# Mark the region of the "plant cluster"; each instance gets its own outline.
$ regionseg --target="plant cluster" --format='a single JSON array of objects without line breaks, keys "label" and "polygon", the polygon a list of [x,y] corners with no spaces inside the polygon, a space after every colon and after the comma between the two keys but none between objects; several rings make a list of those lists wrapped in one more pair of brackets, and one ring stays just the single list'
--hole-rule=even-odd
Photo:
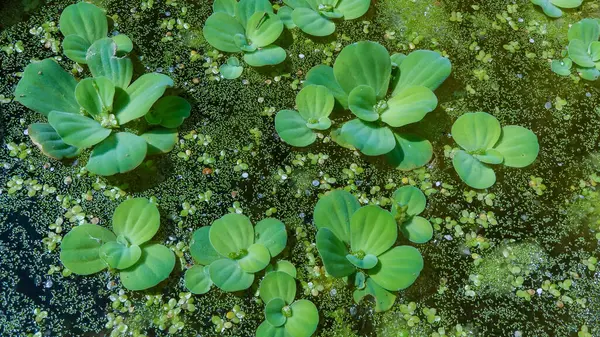
[{"label": "plant cluster", "polygon": [[362,153],[369,156],[386,155],[393,165],[402,170],[409,170],[425,165],[432,157],[432,147],[429,141],[413,134],[396,131],[397,128],[418,122],[428,113],[436,108],[438,101],[433,91],[442,84],[451,73],[451,62],[436,52],[424,50],[413,51],[409,55],[395,54],[390,56],[386,48],[375,42],[363,41],[346,46],[338,56],[333,67],[319,65],[310,70],[305,81],[305,86],[297,96],[296,103],[299,111],[283,110],[277,113],[275,120],[275,127],[281,139],[293,146],[308,146],[316,140],[316,132],[329,129],[333,124],[329,117],[337,104],[340,109],[349,109],[355,118],[345,122],[342,126],[330,132],[332,139],[342,146],[357,149]]},{"label": "plant cluster", "polygon": [[160,224],[160,214],[155,204],[145,198],[133,198],[122,202],[116,209],[112,218],[112,231],[100,226],[92,224],[84,224],[74,227],[63,239],[61,245],[60,259],[64,266],[74,273],[80,275],[87,275],[99,272],[107,268],[119,271],[121,281],[124,287],[130,290],[143,290],[153,287],[168,278],[175,265],[175,255],[169,248],[157,243],[149,242],[158,231]]},{"label": "plant cluster", "polygon": [[28,135],[44,154],[55,159],[72,158],[78,156],[84,149],[93,148],[86,167],[92,173],[108,176],[133,170],[141,164],[146,156],[171,151],[177,142],[177,128],[190,113],[191,105],[184,99],[177,96],[163,96],[167,88],[173,86],[173,81],[169,76],[157,73],[145,74],[132,83],[133,63],[125,54],[132,51],[133,44],[125,34],[106,38],[108,27],[106,16],[99,7],[83,2],[65,8],[60,19],[60,30],[65,36],[64,47],[65,55],[74,61],[87,66],[92,77],[78,81],[51,58],[29,64],[15,91],[15,100],[46,117],[49,123],[32,123],[28,129]]},{"label": "plant cluster", "polygon": [[583,0],[531,0],[532,3],[538,6],[540,6],[544,13],[548,16],[553,18],[557,18],[562,16],[564,12],[560,8],[566,9],[570,9],[578,7],[582,4]]},{"label": "plant cluster", "polygon": [[569,44],[567,50],[566,57],[561,60],[553,60],[551,67],[552,71],[562,76],[570,76],[573,63],[576,65],[577,72],[581,78],[590,81],[596,81],[600,76],[600,19],[594,19],[588,18],[580,21],[574,24],[569,28],[568,35]]}]

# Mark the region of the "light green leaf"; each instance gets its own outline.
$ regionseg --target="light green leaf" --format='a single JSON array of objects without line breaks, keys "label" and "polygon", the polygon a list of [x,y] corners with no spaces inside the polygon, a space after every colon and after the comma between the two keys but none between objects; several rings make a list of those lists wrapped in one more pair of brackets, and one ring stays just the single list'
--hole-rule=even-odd
[{"label": "light green leaf", "polygon": [[584,45],[587,49],[592,42],[597,41],[600,37],[600,26],[596,20],[591,18],[587,18],[580,21],[574,24],[569,28],[568,35],[568,41],[580,40]]},{"label": "light green leaf", "polygon": [[557,74],[563,76],[569,76],[571,73],[572,64],[572,60],[568,57],[561,60],[553,60],[551,64],[551,70]]},{"label": "light green leaf", "polygon": [[346,257],[350,263],[351,263],[357,268],[365,270],[373,268],[378,262],[377,256],[370,254],[365,255],[362,259],[356,256],[351,254],[347,254]]},{"label": "light green leaf", "polygon": [[120,35],[113,36],[112,39],[114,41],[117,46],[117,54],[128,53],[132,51],[133,49],[133,43],[130,38],[126,35],[122,34],[118,34]]},{"label": "light green leaf", "polygon": [[278,16],[272,13],[272,9],[268,12],[255,12],[248,20],[246,28],[246,35],[253,45],[260,48],[270,45],[277,40],[283,31],[284,26]]},{"label": "light green leaf", "polygon": [[190,117],[191,107],[189,102],[183,98],[178,96],[165,96],[157,100],[145,117],[148,123],[154,125],[159,124],[166,128],[177,128],[183,123],[184,119]]},{"label": "light green leaf", "polygon": [[306,86],[300,91],[296,97],[296,103],[299,112],[302,118],[309,123],[314,120],[315,122],[320,118],[329,116],[333,109],[335,102],[334,97],[326,87],[318,85],[309,85],[311,86]]},{"label": "light green leaf", "polygon": [[398,213],[398,207],[407,207],[406,214],[411,217],[422,213],[425,209],[426,205],[426,198],[423,192],[419,188],[412,186],[404,186],[399,188],[393,193],[392,197],[393,201],[392,206],[392,214],[395,215]]},{"label": "light green leaf", "polygon": [[63,51],[66,56],[70,59],[80,64],[87,64],[86,57],[87,51],[91,45],[86,39],[78,35],[69,35],[64,38],[62,45]]},{"label": "light green leaf", "polygon": [[368,11],[371,1],[372,0],[340,0],[338,5],[336,9],[343,14],[345,20],[351,20],[356,19],[364,15]]},{"label": "light green leaf", "polygon": [[147,143],[148,147],[147,151],[147,155],[161,154],[170,152],[175,146],[177,144],[178,136],[177,130],[175,129],[156,128],[148,131],[141,135],[140,135]]},{"label": "light green leaf", "polygon": [[121,237],[118,237],[116,241],[107,242],[99,248],[99,252],[100,258],[108,264],[111,268],[120,269],[125,269],[134,265],[141,257],[141,250],[139,246],[120,242]]},{"label": "light green leaf", "polygon": [[286,337],[286,333],[284,328],[282,327],[276,327],[272,326],[269,322],[265,321],[259,325],[259,326],[256,332],[256,337]]},{"label": "light green leaf", "polygon": [[126,132],[121,132],[112,134],[94,148],[88,161],[86,168],[91,172],[100,175],[107,176],[130,171],[134,169],[142,163],[147,153],[147,143],[142,137]]},{"label": "light green leaf", "polygon": [[600,41],[594,41],[596,42],[592,42],[589,48],[589,53],[593,61],[596,62],[600,61]]},{"label": "light green leaf", "polygon": [[580,77],[586,80],[591,81],[596,81],[600,76],[600,72],[599,67],[600,69],[600,64],[596,64],[596,68],[592,67],[588,68],[577,68],[577,71]]},{"label": "light green leaf", "polygon": [[327,117],[321,117],[317,119],[311,119],[306,123],[307,127],[308,127],[313,130],[326,130],[330,128],[332,124],[331,120]]},{"label": "light green leaf", "polygon": [[304,147],[313,143],[316,139],[316,134],[307,125],[307,123],[298,112],[291,110],[280,110],[275,117],[275,128],[280,138],[287,143],[296,147]]},{"label": "light green leaf", "polygon": [[210,228],[209,239],[211,244],[220,255],[231,258],[229,254],[238,254],[243,250],[247,250],[254,242],[254,230],[250,221],[247,217],[241,214],[233,213],[229,213],[214,221]]},{"label": "light green leaf", "polygon": [[240,77],[242,73],[244,68],[240,64],[238,57],[229,57],[226,62],[226,63],[220,66],[219,70],[223,78],[231,80],[235,79]]},{"label": "light green leaf", "polygon": [[464,151],[460,150],[454,156],[453,161],[453,165],[460,178],[468,185],[477,189],[484,189],[492,186],[496,180],[496,176],[493,169],[482,163],[471,155]]},{"label": "light green leaf", "polygon": [[265,317],[266,321],[275,327],[279,327],[284,325],[287,321],[287,317],[283,313],[283,309],[286,305],[285,301],[280,298],[274,298],[266,304],[264,312],[265,312]]},{"label": "light green leaf", "polygon": [[99,249],[104,243],[116,240],[116,236],[112,232],[105,228],[96,225],[88,224],[84,224],[75,227],[63,237],[61,245],[60,259],[64,266],[76,274],[81,275],[89,275],[101,271],[107,267],[106,263],[100,258]]},{"label": "light green leaf", "polygon": [[175,265],[175,255],[169,248],[160,244],[152,243],[141,246],[142,254],[138,262],[133,266],[120,272],[120,276],[123,286],[129,290],[135,291],[148,289],[157,285],[161,282],[168,278]]},{"label": "light green leaf", "polygon": [[283,0],[283,3],[292,8],[311,8],[310,4],[306,1],[308,0]]},{"label": "light green leaf", "polygon": [[225,52],[239,52],[241,51],[235,42],[235,36],[238,34],[245,35],[245,25],[240,24],[233,16],[223,12],[214,12],[207,20],[203,30],[203,34],[209,44],[215,48]]},{"label": "light green leaf", "polygon": [[333,68],[325,65],[317,65],[310,70],[307,74],[306,79],[304,82],[304,86],[315,85],[321,85],[327,87],[333,95],[338,103],[344,108],[348,108],[348,95],[337,82],[334,75]]},{"label": "light green leaf", "polygon": [[362,41],[347,46],[341,51],[336,60],[333,68],[335,77],[337,81],[348,95],[356,87],[362,85],[367,85],[374,89],[378,99],[382,99],[387,93],[389,83],[391,74],[391,61],[388,51],[381,45],[375,42],[367,41]]},{"label": "light green leaf", "polygon": [[419,167],[422,167],[430,161],[433,155],[433,149],[431,143],[427,140],[417,136],[409,134],[394,133],[396,144],[393,150],[386,154],[386,156],[391,165],[402,171],[409,171]]},{"label": "light green leaf", "polygon": [[242,269],[246,272],[251,273],[256,273],[266,268],[270,261],[271,257],[268,249],[264,245],[255,243],[250,246],[247,250],[247,254],[238,260],[238,263]]},{"label": "light green leaf", "polygon": [[572,61],[578,65],[582,67],[591,67],[596,66],[591,56],[588,52],[589,45],[586,45],[583,41],[579,40],[571,40],[568,46],[568,54]]},{"label": "light green leaf", "polygon": [[381,115],[381,120],[385,123],[393,127],[399,127],[418,122],[424,118],[427,113],[432,111],[436,108],[438,101],[436,96],[429,88],[422,86],[413,86],[398,91],[392,98],[387,101],[388,108]]},{"label": "light green leaf", "polygon": [[123,236],[128,240],[130,244],[140,245],[150,240],[158,231],[160,224],[160,214],[156,205],[146,198],[132,198],[124,201],[117,207],[112,217],[113,231],[118,236]]},{"label": "light green leaf", "polygon": [[329,229],[338,239],[348,243],[350,242],[350,220],[352,215],[360,208],[360,204],[355,196],[344,190],[334,190],[319,199],[314,209],[314,224],[318,229],[325,228]]},{"label": "light green leaf", "polygon": [[79,113],[80,108],[75,98],[75,90],[77,82],[74,78],[52,59],[46,59],[42,61],[30,63],[25,69],[22,77],[18,84],[14,93],[15,100],[28,108],[40,113],[47,117],[50,112],[54,110],[75,113]]},{"label": "light green leaf", "polygon": [[316,238],[316,245],[327,273],[336,278],[340,278],[348,276],[355,272],[355,267],[347,260],[346,255],[349,253],[344,242],[337,238],[332,231],[327,228],[320,228],[317,233]]},{"label": "light green leaf", "polygon": [[225,292],[234,292],[248,289],[254,281],[254,274],[244,272],[236,261],[229,259],[220,259],[210,264],[209,268],[209,272],[211,279],[215,285]]},{"label": "light green leaf", "polygon": [[270,45],[263,48],[257,50],[253,52],[244,54],[244,61],[249,65],[255,67],[260,67],[270,65],[276,65],[282,63],[285,59],[287,55],[284,49],[280,47],[274,45]]},{"label": "light green leaf", "polygon": [[351,91],[348,97],[348,104],[350,109],[353,114],[362,120],[371,122],[376,121],[380,118],[379,113],[375,109],[377,102],[378,104],[375,90],[371,87],[366,85],[359,85]]},{"label": "light green leaf", "polygon": [[235,15],[236,17],[243,27],[247,27],[247,23],[249,22],[252,15],[258,12],[262,12],[273,13],[273,9],[271,3],[267,0],[240,0],[237,5]]},{"label": "light green leaf", "polygon": [[574,8],[578,7],[582,4],[583,0],[551,0],[551,1],[553,4],[562,8]]},{"label": "light green leaf", "polygon": [[217,260],[222,258],[218,253],[212,246],[210,242],[209,236],[210,226],[206,226],[198,229],[193,233],[191,242],[190,243],[190,252],[195,261],[203,265],[208,265]]},{"label": "light green leaf", "polygon": [[393,132],[387,127],[382,127],[374,123],[366,122],[359,119],[355,119],[345,123],[342,127],[341,134],[344,139],[364,154],[368,156],[377,156],[385,154],[393,150],[396,144],[396,142]]},{"label": "light green leaf", "polygon": [[264,303],[267,303],[276,298],[281,298],[288,304],[292,303],[296,295],[296,286],[295,279],[287,273],[280,271],[275,271],[267,274],[261,282],[259,289],[259,294]]},{"label": "light green leaf", "polygon": [[500,164],[502,163],[504,159],[502,154],[498,151],[494,149],[488,149],[482,154],[474,154],[473,156],[480,161],[487,164]]},{"label": "light green leaf", "polygon": [[319,316],[317,308],[311,301],[305,300],[300,300],[291,304],[290,307],[292,312],[292,316],[288,318],[284,326],[286,332],[289,336],[300,337],[309,337],[313,335],[317,328],[319,321]]},{"label": "light green leaf", "polygon": [[351,252],[356,253],[361,251],[367,254],[378,256],[390,248],[396,242],[398,234],[397,225],[392,214],[378,206],[374,205],[369,205],[361,208],[354,213],[351,218],[350,230]]},{"label": "light green leaf", "polygon": [[235,11],[237,7],[237,3],[238,4],[236,0],[215,0],[213,3],[213,12],[217,13],[218,12],[222,12],[227,14],[231,16],[235,16]]},{"label": "light green leaf", "polygon": [[433,91],[439,87],[451,73],[452,66],[450,61],[436,52],[427,50],[418,50],[410,53],[403,61],[400,66],[400,78],[396,86],[393,91],[393,97],[402,90],[412,86],[424,86]]},{"label": "light green leaf", "polygon": [[551,3],[550,0],[531,0],[532,3],[540,6],[545,14],[550,17],[555,18],[561,17],[563,13],[559,8]]},{"label": "light green leaf", "polygon": [[293,10],[291,7],[287,6],[283,6],[277,11],[277,15],[280,19],[287,29],[292,29],[296,27],[296,25],[293,21],[292,16]]},{"label": "light green leaf", "polygon": [[59,160],[66,158],[72,158],[78,156],[81,151],[79,148],[66,144],[50,124],[44,123],[35,123],[28,126],[28,134],[33,143],[46,155],[52,158]]},{"label": "light green leaf", "polygon": [[270,264],[266,269],[266,273],[269,273],[277,271],[285,272],[286,273],[294,278],[296,278],[297,274],[297,271],[294,265],[290,262],[286,260],[279,260],[274,264]]},{"label": "light green leaf", "polygon": [[502,136],[494,148],[496,150],[501,153],[504,158],[503,164],[510,167],[516,167],[518,168],[527,166],[534,162],[539,152],[539,145],[537,137],[533,132],[520,126],[506,126],[502,128]]},{"label": "light green leaf", "polygon": [[130,86],[124,91],[118,91],[114,103],[114,114],[119,124],[123,125],[148,113],[150,109],[159,99],[164,93],[167,88],[174,85],[173,80],[167,75],[156,73],[149,73],[141,76]]},{"label": "light green leaf", "polygon": [[86,61],[90,71],[94,77],[98,77],[103,76],[111,80],[115,86],[124,89],[130,84],[133,73],[133,65],[131,60],[127,57],[121,57],[117,55],[117,44],[110,38],[102,38],[93,43],[88,50],[86,56]]},{"label": "light green leaf", "polygon": [[335,23],[315,10],[308,8],[295,8],[291,15],[294,24],[304,32],[309,35],[321,37],[331,35],[335,30]]},{"label": "light green leaf", "polygon": [[467,151],[472,152],[484,151],[493,147],[497,142],[500,137],[502,130],[498,121],[494,116],[484,112],[477,112],[475,113],[465,113],[458,118],[453,125],[451,130],[452,136],[458,145]]},{"label": "light green leaf", "polygon": [[210,277],[209,272],[209,267],[207,266],[195,265],[186,271],[184,278],[185,287],[194,294],[203,294],[207,293],[210,289],[213,283]]},{"label": "light green leaf", "polygon": [[274,257],[281,253],[285,247],[287,242],[287,231],[284,223],[277,219],[271,218],[265,218],[256,224],[254,229],[255,235],[254,243],[261,244],[267,248],[271,257]]},{"label": "light green leaf", "polygon": [[111,134],[111,130],[102,127],[100,123],[91,118],[78,114],[68,112],[52,111],[48,116],[49,123],[56,131],[65,143],[82,149],[91,147],[101,142]]},{"label": "light green leaf", "polygon": [[80,2],[79,3],[71,5],[65,8],[61,14],[59,21],[59,26],[61,31],[65,37],[75,34],[85,39],[90,45],[95,42],[95,41],[104,37],[108,34],[108,25],[106,15],[103,10],[92,4]]},{"label": "light green leaf", "polygon": [[85,109],[88,113],[94,117],[99,117],[107,115],[112,112],[115,89],[114,85],[107,77],[99,77],[97,78],[86,78],[79,82],[75,90],[75,97],[80,106]]},{"label": "light green leaf", "polygon": [[418,216],[414,216],[400,226],[401,231],[406,238],[412,242],[420,244],[428,242],[433,236],[433,228],[430,222],[426,219],[422,217]]},{"label": "light green leaf", "polygon": [[364,289],[358,289],[354,291],[353,297],[355,302],[358,303],[365,297],[369,295],[375,299],[375,312],[381,312],[389,310],[393,305],[397,296],[385,289],[380,286],[369,277],[366,281],[366,285]]},{"label": "light green leaf", "polygon": [[380,286],[389,291],[396,291],[404,289],[412,285],[419,275],[424,265],[423,259],[420,253],[416,248],[409,246],[397,246],[390,250],[379,256],[379,263],[375,268],[368,270],[369,276]]}]

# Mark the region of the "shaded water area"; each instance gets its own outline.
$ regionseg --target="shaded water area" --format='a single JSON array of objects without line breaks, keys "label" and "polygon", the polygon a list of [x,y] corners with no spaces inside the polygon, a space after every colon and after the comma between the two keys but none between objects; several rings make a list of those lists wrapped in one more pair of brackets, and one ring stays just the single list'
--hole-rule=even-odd
[{"label": "shaded water area", "polygon": [[[299,272],[297,297],[312,300],[319,310],[318,336],[600,336],[600,276],[596,271],[600,224],[599,196],[600,82],[581,81],[577,75],[562,78],[550,70],[550,59],[561,59],[570,25],[584,18],[600,18],[600,5],[591,0],[553,20],[528,1],[374,0],[368,13],[358,20],[337,22],[335,35],[316,39],[297,30],[285,30],[276,43],[287,51],[287,60],[279,66],[256,68],[246,66],[240,79],[220,79],[218,71],[229,55],[214,50],[204,39],[201,28],[212,11],[212,1],[155,0],[153,6],[142,0],[93,0],[110,18],[109,34],[121,32],[133,39],[134,78],[151,71],[169,74],[176,86],[168,92],[186,98],[192,105],[192,114],[179,128],[179,142],[171,153],[149,158],[134,171],[109,177],[94,176],[84,169],[90,150],[73,160],[57,161],[44,156],[25,134],[28,125],[46,119],[12,100],[23,69],[32,60],[55,57],[61,66],[82,78],[87,72],[61,53],[62,34],[55,28],[62,10],[75,1],[67,0],[28,1],[4,0],[0,6],[0,280],[0,336],[252,336],[264,318],[263,305],[257,300],[258,280],[246,291],[227,293],[215,288],[203,295],[188,294],[183,282],[184,271],[194,263],[188,250],[192,232],[231,212],[242,212],[255,223],[269,215],[285,222],[288,242],[280,258],[293,262]],[[407,172],[396,170],[382,157],[368,157],[342,147],[326,137],[305,148],[291,147],[280,140],[273,125],[276,111],[295,108],[295,99],[308,70],[321,63],[332,65],[344,45],[363,40],[377,41],[393,52],[409,53],[413,49],[433,49],[452,60],[452,75],[436,90],[439,106],[421,121],[401,129],[429,139],[433,146],[433,158],[425,167]],[[426,265],[414,284],[399,293],[392,310],[378,314],[369,298],[355,304],[352,290],[343,280],[325,276],[315,244],[314,206],[326,191],[346,187],[364,204],[377,204],[388,209],[393,190],[404,185],[415,185],[427,195],[427,207],[422,215],[434,224],[433,240],[417,245],[400,236],[397,244],[412,245],[422,253]],[[69,275],[59,260],[61,238],[83,221],[109,227],[114,209],[127,197],[155,198],[160,212],[160,230],[153,240],[168,246],[178,258],[170,278],[149,290],[134,292],[122,288],[118,272],[105,270],[90,276]],[[456,145],[449,133],[453,123],[463,112],[490,112],[504,125],[521,125],[535,132],[541,147],[535,163],[522,169],[496,165],[497,184],[485,190],[473,190],[459,179],[447,154]],[[169,28],[163,20],[180,19],[190,26]],[[230,313],[236,305],[244,314],[242,320],[233,320]]]}]

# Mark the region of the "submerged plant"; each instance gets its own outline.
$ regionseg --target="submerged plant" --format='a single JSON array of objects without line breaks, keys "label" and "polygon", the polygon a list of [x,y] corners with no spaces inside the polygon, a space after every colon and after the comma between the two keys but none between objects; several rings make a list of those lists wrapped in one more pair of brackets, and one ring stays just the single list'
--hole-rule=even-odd
[{"label": "submerged plant", "polygon": [[83,224],[73,228],[62,240],[60,258],[61,262],[74,273],[80,275],[87,275],[96,273],[106,268],[115,269],[120,272],[120,278],[124,287],[130,290],[144,290],[155,286],[168,277],[175,265],[175,255],[170,249],[160,244],[149,242],[158,231],[160,224],[160,215],[156,205],[145,198],[134,198],[122,202],[115,210],[112,220],[112,231],[100,226],[92,224]]},{"label": "submerged plant", "polygon": [[[390,55],[384,47],[375,42],[365,41],[349,45],[342,50],[335,62],[333,68],[321,65],[310,70],[305,81],[306,89],[298,94],[297,102],[306,102],[312,104],[311,108],[298,106],[300,114],[284,110],[279,112],[276,118],[276,129],[283,140],[295,146],[306,146],[314,141],[313,129],[323,130],[329,128],[330,98],[321,89],[309,88],[315,85],[326,87],[341,107],[349,109],[356,118],[344,123],[341,128],[331,132],[332,138],[342,146],[350,146],[369,156],[387,155],[388,159],[399,169],[410,170],[425,164],[432,158],[432,147],[430,142],[415,135],[395,131],[395,128],[418,122],[429,112],[437,107],[437,98],[433,92],[451,73],[451,62],[436,52],[423,50],[414,51],[407,56],[400,54]],[[314,123],[322,118],[324,123]]]},{"label": "submerged plant", "polygon": [[433,227],[429,221],[419,215],[425,210],[426,204],[426,198],[423,192],[415,186],[403,186],[395,191],[392,197],[392,213],[403,235],[412,242],[417,243],[426,243],[433,237]]},{"label": "submerged plant", "polygon": [[305,300],[299,300],[295,301],[296,291],[296,283],[294,277],[283,271],[274,271],[267,274],[261,282],[259,289],[259,293],[260,297],[265,304],[264,315],[266,320],[261,323],[256,332],[256,337],[277,337],[281,336],[308,337],[312,336],[316,330],[319,322],[319,316],[317,308],[311,301]]},{"label": "submerged plant", "polygon": [[506,166],[519,168],[527,166],[534,162],[539,152],[539,146],[537,136],[531,131],[520,126],[512,125],[501,127],[499,121],[493,116],[485,112],[465,113],[457,119],[452,127],[452,137],[462,149],[454,152],[453,165],[460,178],[468,185],[474,188],[481,189],[491,187],[496,181],[495,171],[488,165],[502,164]]},{"label": "submerged plant", "polygon": [[540,6],[545,14],[550,17],[555,18],[561,17],[563,13],[561,8],[569,9],[578,7],[582,4],[583,0],[530,0],[534,4]]},{"label": "submerged plant", "polygon": [[237,53],[242,52],[244,61],[251,66],[258,67],[278,64],[284,61],[286,57],[286,53],[284,49],[273,44],[279,37],[283,30],[283,24],[278,16],[273,13],[273,9],[269,0],[225,0],[215,0],[213,4],[213,13],[207,20],[204,27],[203,34],[210,45],[224,52]]},{"label": "submerged plant", "polygon": [[227,292],[233,292],[248,289],[254,281],[255,273],[259,272],[268,266],[272,258],[279,254],[285,248],[287,241],[287,234],[285,226],[281,221],[273,218],[267,218],[259,221],[254,228],[249,219],[242,214],[230,213],[213,222],[211,226],[202,227],[194,232],[190,246],[191,255],[199,265],[194,266],[187,271],[185,277],[186,287],[193,293],[202,294],[208,292],[213,284]]},{"label": "submerged plant", "polygon": [[291,29],[297,26],[304,32],[310,35],[317,36],[324,36],[331,35],[335,30],[335,24],[334,20],[338,19],[351,20],[356,19],[362,16],[368,11],[371,0],[284,0],[285,5],[278,10],[278,14],[285,23],[287,28]]},{"label": "submerged plant", "polygon": [[423,258],[416,248],[409,246],[394,246],[398,235],[398,227],[393,214],[375,205],[360,207],[358,200],[349,192],[342,190],[336,190],[321,198],[315,207],[314,222],[317,228],[316,245],[327,273],[336,278],[350,277],[349,281],[355,284],[354,300],[358,302],[367,295],[374,296],[376,303],[376,311],[387,311],[393,304],[396,297],[393,292],[407,288],[415,281],[423,267]]}]

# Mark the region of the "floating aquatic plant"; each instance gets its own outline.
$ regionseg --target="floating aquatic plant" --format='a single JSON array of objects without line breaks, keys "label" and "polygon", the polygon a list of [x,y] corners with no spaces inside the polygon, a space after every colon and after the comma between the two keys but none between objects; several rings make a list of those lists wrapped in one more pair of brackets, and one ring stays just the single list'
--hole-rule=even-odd
[{"label": "floating aquatic plant", "polygon": [[548,16],[553,18],[557,18],[562,16],[563,12],[561,9],[562,8],[570,9],[578,7],[582,4],[583,0],[531,0],[532,3],[541,7],[544,13]]},{"label": "floating aquatic plant", "polygon": [[392,213],[403,235],[412,242],[417,243],[425,243],[431,239],[433,235],[433,227],[429,221],[419,215],[425,210],[426,204],[426,198],[424,194],[419,188],[412,186],[403,186],[395,191],[392,197]]},{"label": "floating aquatic plant", "polygon": [[552,71],[562,76],[570,76],[573,63],[577,66],[577,72],[581,78],[591,81],[597,80],[600,76],[600,41],[598,41],[600,37],[600,19],[592,19],[588,18],[580,21],[574,24],[569,28],[568,35],[569,44],[567,50],[566,57],[561,60],[553,60],[551,64]]},{"label": "floating aquatic plant", "polygon": [[208,292],[213,284],[227,292],[233,292],[248,289],[254,281],[255,274],[268,266],[272,258],[279,254],[285,248],[287,241],[287,234],[285,226],[281,221],[273,218],[267,218],[259,221],[254,228],[249,219],[242,214],[230,213],[213,222],[211,226],[202,227],[194,232],[190,246],[190,251],[194,260],[200,265],[195,265],[186,272],[185,279],[186,287],[194,293],[201,294]]},{"label": "floating aquatic plant", "polygon": [[[375,205],[360,207],[358,200],[349,192],[342,190],[335,190],[320,199],[315,207],[314,223],[317,228],[316,244],[327,273],[336,278],[351,277],[356,288],[354,298],[357,303],[368,294],[375,298],[377,311],[387,311],[393,304],[396,297],[393,292],[407,288],[415,281],[423,267],[423,258],[416,248],[409,246],[394,246],[398,235],[398,226],[393,214]],[[406,199],[399,192],[396,197],[401,205]],[[411,212],[417,209],[412,205]],[[396,207],[395,214],[399,214]]]},{"label": "floating aquatic plant", "polygon": [[258,67],[278,64],[284,61],[286,57],[286,53],[284,49],[273,44],[279,37],[283,30],[284,25],[278,16],[274,14],[271,3],[267,0],[242,0],[238,2],[234,0],[215,0],[213,7],[213,13],[206,21],[203,32],[206,39],[212,46],[224,52],[237,53],[242,52],[244,61],[251,66]]},{"label": "floating aquatic plant", "polygon": [[362,16],[368,11],[371,0],[285,0],[283,1],[287,6],[280,7],[278,14],[282,19],[288,29],[297,27],[307,34],[315,36],[327,36],[333,34],[335,30],[335,20],[339,19],[350,20],[356,19]]},{"label": "floating aquatic plant", "polygon": [[61,245],[60,259],[66,268],[79,275],[87,275],[96,273],[108,267],[119,271],[121,281],[124,287],[130,290],[144,290],[155,286],[168,277],[175,265],[175,255],[170,249],[160,244],[149,242],[158,231],[160,224],[160,215],[156,205],[145,198],[134,198],[122,202],[115,210],[112,220],[112,231],[100,226],[92,224],[84,224],[74,227],[63,239]]},{"label": "floating aquatic plant", "polygon": [[309,337],[313,335],[319,322],[319,316],[317,308],[311,301],[305,300],[299,300],[295,301],[296,291],[296,283],[294,277],[283,271],[274,271],[267,274],[261,282],[259,289],[259,293],[260,297],[265,304],[264,315],[266,320],[261,323],[256,332],[256,337],[273,337],[282,336]]},{"label": "floating aquatic plant", "polygon": [[512,125],[501,127],[499,121],[493,116],[485,112],[467,113],[459,117],[452,126],[452,137],[462,149],[454,152],[453,165],[460,178],[468,185],[474,188],[481,189],[491,187],[496,181],[495,171],[488,165],[497,165],[502,164],[506,166],[520,168],[527,166],[534,162],[539,152],[539,146],[537,136],[531,131],[520,126]]}]

